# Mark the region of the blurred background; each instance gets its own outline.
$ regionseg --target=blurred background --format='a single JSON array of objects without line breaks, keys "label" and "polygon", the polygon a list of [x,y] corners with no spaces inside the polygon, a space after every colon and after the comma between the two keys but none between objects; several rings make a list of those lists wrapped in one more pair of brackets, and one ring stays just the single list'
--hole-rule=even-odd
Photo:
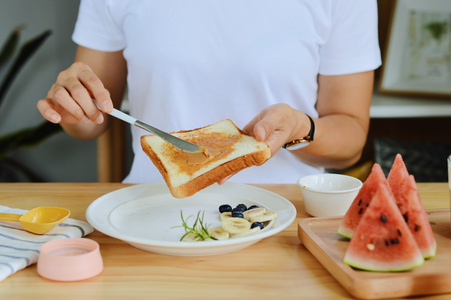
[{"label": "blurred background", "polygon": [[[72,64],[76,48],[71,39],[80,0],[0,0],[0,48],[4,45],[14,28],[22,27],[19,46],[50,29],[51,33],[23,67],[9,88],[0,107],[0,181],[27,181],[72,182],[121,181],[127,172],[131,158],[130,148],[123,146],[127,144],[128,125],[116,122],[113,129],[96,141],[81,141],[73,139],[60,131],[52,135],[34,147],[13,149],[4,157],[5,140],[12,134],[25,128],[35,127],[44,121],[36,108],[37,101],[45,97],[48,90],[59,72]],[[371,111],[371,125],[367,144],[361,162],[346,170],[329,170],[333,172],[344,172],[364,180],[374,162],[380,163],[386,172],[390,166],[396,153],[401,153],[410,172],[414,174],[418,181],[446,181],[446,158],[443,162],[442,156],[451,154],[451,94],[438,97],[434,95],[414,94],[381,91],[378,85],[383,74],[382,67],[376,71],[375,91]],[[396,3],[402,1],[379,0],[379,30],[381,50],[386,56],[390,34],[394,30],[392,19]],[[14,172],[15,167],[5,163],[5,157],[9,160],[22,164],[39,177],[31,179],[20,172]],[[427,10],[434,10],[434,4],[442,0],[434,0],[427,3]],[[449,37],[451,33],[451,23],[443,33]],[[5,76],[6,68],[0,68],[0,80]],[[413,5],[421,5],[422,0],[412,0]],[[451,66],[451,47],[448,54],[448,61]],[[451,9],[444,11],[451,16]]]},{"label": "blurred background", "polygon": [[[0,47],[4,44],[13,29],[22,26],[19,46],[47,30],[51,30],[51,33],[41,46],[26,63],[10,86],[0,109],[0,136],[26,128],[36,126],[44,120],[36,108],[37,101],[45,97],[48,90],[59,72],[67,67],[73,62],[76,46],[71,40],[71,36],[78,11],[79,0],[20,0],[16,1],[0,0]],[[30,149],[21,149],[12,151],[9,155],[38,175],[45,181],[68,182],[86,182],[97,181],[97,166],[96,141],[79,141],[71,138],[62,132],[53,135],[40,144]],[[15,178],[19,181],[26,180],[20,172],[13,175],[8,171],[8,177],[4,181]],[[2,70],[1,79],[6,71]]]}]

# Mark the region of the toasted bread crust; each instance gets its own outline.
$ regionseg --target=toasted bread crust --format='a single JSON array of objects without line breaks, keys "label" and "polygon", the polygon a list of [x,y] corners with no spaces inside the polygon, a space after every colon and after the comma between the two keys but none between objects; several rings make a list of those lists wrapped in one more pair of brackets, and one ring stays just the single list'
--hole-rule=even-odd
[{"label": "toasted bread crust", "polygon": [[[177,198],[183,198],[188,197],[230,175],[232,175],[246,168],[262,164],[270,158],[271,154],[270,148],[268,147],[246,154],[230,160],[206,172],[179,186],[172,186],[169,176],[167,168],[158,155],[146,141],[146,136],[141,136],[141,142],[142,148],[162,175],[172,195]],[[193,129],[195,130],[184,131],[180,131],[180,133],[192,132],[199,129]],[[238,127],[237,129],[241,135],[246,135]]]},{"label": "toasted bread crust", "polygon": [[170,189],[173,196],[177,198],[184,198],[190,196],[230,175],[232,175],[246,168],[256,165],[262,165],[270,156],[270,151],[268,147],[267,149],[247,155],[239,157],[221,165],[197,177],[183,185]]},{"label": "toasted bread crust", "polygon": [[171,187],[169,187],[169,179],[168,172],[165,166],[154,151],[153,150],[145,141],[145,136],[141,136],[141,145],[144,152],[146,153],[153,163],[157,168],[163,177],[166,182],[168,183],[168,186],[171,190]]}]

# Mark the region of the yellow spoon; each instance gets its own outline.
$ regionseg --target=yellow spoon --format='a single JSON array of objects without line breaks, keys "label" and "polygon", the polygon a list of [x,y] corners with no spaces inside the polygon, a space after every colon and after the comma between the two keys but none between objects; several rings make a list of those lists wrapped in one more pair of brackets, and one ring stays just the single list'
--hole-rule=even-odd
[{"label": "yellow spoon", "polygon": [[33,209],[32,209],[23,215],[3,213],[0,213],[0,220],[20,222],[24,229],[30,232],[37,234],[43,234],[51,230],[54,226],[58,225],[70,216],[70,212],[68,209],[55,207],[38,207]]}]

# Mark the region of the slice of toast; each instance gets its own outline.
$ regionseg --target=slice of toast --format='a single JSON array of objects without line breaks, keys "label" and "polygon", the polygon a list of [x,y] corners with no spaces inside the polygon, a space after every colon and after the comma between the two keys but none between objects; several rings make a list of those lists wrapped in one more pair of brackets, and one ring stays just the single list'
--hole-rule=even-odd
[{"label": "slice of toast", "polygon": [[161,173],[172,195],[177,198],[184,198],[190,196],[230,175],[234,174],[248,167],[262,164],[271,157],[271,153],[269,147],[266,143],[258,141],[253,137],[244,133],[230,120],[224,120],[217,123],[193,130],[176,132],[172,134],[185,140],[204,147],[207,153],[187,153],[180,150],[155,135],[145,135],[141,137],[141,147]]}]

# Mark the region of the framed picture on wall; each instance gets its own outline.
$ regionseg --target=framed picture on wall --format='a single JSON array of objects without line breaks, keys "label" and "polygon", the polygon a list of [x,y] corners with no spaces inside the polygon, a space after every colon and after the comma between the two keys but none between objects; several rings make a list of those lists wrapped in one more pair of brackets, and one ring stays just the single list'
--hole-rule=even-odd
[{"label": "framed picture on wall", "polygon": [[426,96],[432,96],[451,97],[451,0],[397,0],[389,28],[387,48],[385,52],[379,88],[380,93]]}]

